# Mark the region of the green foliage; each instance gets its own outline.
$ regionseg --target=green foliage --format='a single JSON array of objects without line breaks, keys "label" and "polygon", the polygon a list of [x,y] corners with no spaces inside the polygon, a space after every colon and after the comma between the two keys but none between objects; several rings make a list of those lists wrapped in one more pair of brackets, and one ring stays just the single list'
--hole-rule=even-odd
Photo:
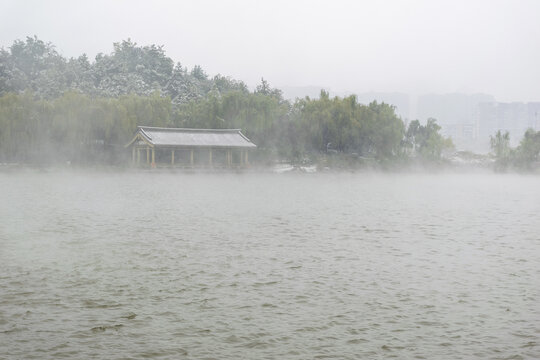
[{"label": "green foliage", "polygon": [[19,95],[10,93],[0,97],[0,162],[21,162],[28,163],[61,162],[69,161],[74,163],[115,162],[122,152],[123,146],[131,137],[137,125],[170,126],[171,112],[171,99],[161,97],[156,93],[148,97],[129,95],[118,98],[95,98],[75,92],[68,92],[60,97],[49,101],[36,99],[31,92]]},{"label": "green foliage", "polygon": [[507,130],[504,134],[499,130],[495,135],[490,137],[490,142],[491,148],[494,153],[496,158],[496,162],[495,165],[497,171],[506,170],[510,164],[511,157],[513,154],[512,150],[510,146],[510,136]]},{"label": "green foliage", "polygon": [[535,167],[539,167],[540,155],[540,131],[535,132],[533,129],[527,129],[525,133],[523,138],[520,143],[515,152],[515,157],[514,162],[517,167],[528,170],[531,170]]},{"label": "green foliage", "polygon": [[38,157],[44,152],[45,148],[44,139],[50,131],[51,125],[51,119],[50,104],[45,101],[35,101],[31,92],[27,92],[21,95],[9,94],[0,97],[0,162],[8,162],[19,161],[30,162],[33,158]]},{"label": "green foliage", "polygon": [[331,100],[327,92],[322,91],[319,100],[303,99],[298,101],[295,105],[298,109],[296,115],[303,131],[307,150],[312,152],[325,153],[352,153],[366,157],[373,157],[380,160],[397,157],[401,150],[400,146],[404,129],[403,123],[396,115],[393,107],[387,104],[373,102],[367,106],[358,103],[355,96],[343,98],[336,97]]},{"label": "green foliage", "polygon": [[527,129],[518,147],[513,150],[510,146],[510,136],[508,130],[504,133],[498,131],[495,135],[491,137],[491,147],[496,159],[495,164],[495,169],[499,171],[504,171],[512,167],[517,169],[530,171],[540,167],[540,131],[537,132],[532,129]]},{"label": "green foliage", "polygon": [[[98,54],[92,63],[85,55],[67,60],[58,54],[51,44],[30,37],[23,41],[15,41],[8,51],[0,48],[0,162],[41,163],[45,162],[100,163],[121,163],[126,152],[123,147],[132,137],[137,125],[196,128],[239,128],[259,147],[251,158],[256,161],[288,160],[298,162],[325,160],[326,164],[346,164],[350,166],[384,164],[401,161],[410,153],[428,160],[437,160],[448,143],[439,133],[440,128],[432,118],[422,127],[417,120],[412,122],[406,132],[403,123],[390,104],[373,102],[367,105],[360,104],[355,96],[330,98],[329,93],[322,90],[319,99],[301,99],[292,104],[283,99],[281,90],[272,87],[264,78],[252,93],[244,83],[219,75],[210,78],[198,64],[190,71],[166,56],[162,46],[139,46],[130,40],[115,43],[111,55]],[[523,145],[523,159],[534,158],[531,140]]]},{"label": "green foliage", "polygon": [[232,90],[223,94],[215,87],[206,97],[198,100],[193,100],[178,107],[173,124],[177,127],[196,128],[242,128],[245,135],[258,145],[257,155],[266,156],[276,152],[282,143],[280,136],[281,130],[285,128],[285,121],[290,108],[290,104],[273,95],[265,95],[256,91],[252,93],[245,90]]},{"label": "green foliage", "polygon": [[439,132],[441,128],[440,127],[433,118],[429,118],[425,126],[421,125],[419,121],[415,120],[410,122],[405,135],[404,146],[411,155],[419,158],[425,162],[436,162],[441,160],[441,156],[444,150],[454,148],[453,144],[450,138],[444,138]]},{"label": "green foliage", "polygon": [[276,98],[278,100],[283,100],[282,95],[282,91],[278,89],[274,88],[271,88],[271,87],[267,81],[263,78],[261,80],[261,84],[259,84],[256,88],[255,93],[267,96],[271,96]]}]

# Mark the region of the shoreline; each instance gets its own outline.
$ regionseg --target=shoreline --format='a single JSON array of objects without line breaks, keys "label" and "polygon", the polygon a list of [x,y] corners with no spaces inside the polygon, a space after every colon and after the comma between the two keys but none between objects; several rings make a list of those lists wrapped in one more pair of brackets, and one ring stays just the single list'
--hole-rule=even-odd
[{"label": "shoreline", "polygon": [[255,165],[245,168],[197,167],[193,168],[171,167],[159,167],[153,168],[112,165],[74,165],[59,164],[43,165],[10,163],[10,164],[0,163],[0,174],[21,173],[48,173],[61,172],[75,173],[79,172],[100,173],[112,173],[165,174],[207,174],[211,175],[224,174],[274,174],[278,175],[291,174],[313,175],[318,174],[391,174],[395,175],[404,174],[486,174],[500,175],[504,174],[531,175],[540,175],[540,167],[531,170],[509,169],[505,171],[497,171],[494,166],[490,166],[470,164],[442,164],[428,165],[416,164],[387,166],[327,167],[322,167],[315,165],[300,165],[288,163],[281,163],[270,166],[261,166]]}]

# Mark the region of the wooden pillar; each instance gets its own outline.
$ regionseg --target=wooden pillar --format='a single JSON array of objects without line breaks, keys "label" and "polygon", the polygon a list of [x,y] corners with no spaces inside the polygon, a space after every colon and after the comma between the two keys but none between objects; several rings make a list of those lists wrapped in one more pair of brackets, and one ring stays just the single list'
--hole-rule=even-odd
[{"label": "wooden pillar", "polygon": [[155,166],[155,148],[152,148],[152,163],[151,163],[154,168]]},{"label": "wooden pillar", "polygon": [[229,149],[227,149],[227,164],[230,168],[231,164],[231,150]]},{"label": "wooden pillar", "polygon": [[132,148],[132,165],[134,165],[136,161],[136,150],[134,145]]},{"label": "wooden pillar", "polygon": [[248,152],[248,150],[246,150],[245,153],[245,164],[248,165],[249,165]]},{"label": "wooden pillar", "polygon": [[190,156],[190,165],[193,166],[194,164],[194,151],[195,150],[191,149]]},{"label": "wooden pillar", "polygon": [[244,150],[240,150],[240,164],[242,167],[244,160]]},{"label": "wooden pillar", "polygon": [[171,150],[171,165],[174,165],[175,161],[175,150],[173,150],[175,149]]},{"label": "wooden pillar", "polygon": [[140,148],[137,148],[137,164],[140,164],[141,158],[140,152]]},{"label": "wooden pillar", "polygon": [[150,154],[149,147],[147,147],[146,150],[146,161],[148,165],[150,162]]},{"label": "wooden pillar", "polygon": [[212,148],[209,148],[209,165],[211,166],[213,165],[212,156]]}]

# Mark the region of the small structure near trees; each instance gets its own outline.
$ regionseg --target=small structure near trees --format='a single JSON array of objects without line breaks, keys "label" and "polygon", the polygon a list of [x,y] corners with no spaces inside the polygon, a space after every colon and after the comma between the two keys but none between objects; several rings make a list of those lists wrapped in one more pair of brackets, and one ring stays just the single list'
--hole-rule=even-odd
[{"label": "small structure near trees", "polygon": [[166,128],[139,126],[134,137],[125,147],[132,149],[132,157],[131,161],[134,166],[147,166],[154,167],[158,166],[181,167],[245,167],[249,165],[248,152],[257,147],[238,129],[202,129]]}]

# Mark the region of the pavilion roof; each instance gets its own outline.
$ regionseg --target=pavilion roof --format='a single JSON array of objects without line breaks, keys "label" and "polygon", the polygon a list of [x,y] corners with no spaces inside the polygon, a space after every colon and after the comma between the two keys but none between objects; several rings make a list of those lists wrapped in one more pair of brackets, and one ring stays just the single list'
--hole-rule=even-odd
[{"label": "pavilion roof", "polygon": [[166,128],[142,126],[138,126],[137,133],[131,142],[126,145],[126,147],[131,145],[138,139],[142,140],[153,146],[178,147],[213,147],[236,148],[255,148],[256,146],[242,133],[240,129],[198,129],[176,128]]}]

